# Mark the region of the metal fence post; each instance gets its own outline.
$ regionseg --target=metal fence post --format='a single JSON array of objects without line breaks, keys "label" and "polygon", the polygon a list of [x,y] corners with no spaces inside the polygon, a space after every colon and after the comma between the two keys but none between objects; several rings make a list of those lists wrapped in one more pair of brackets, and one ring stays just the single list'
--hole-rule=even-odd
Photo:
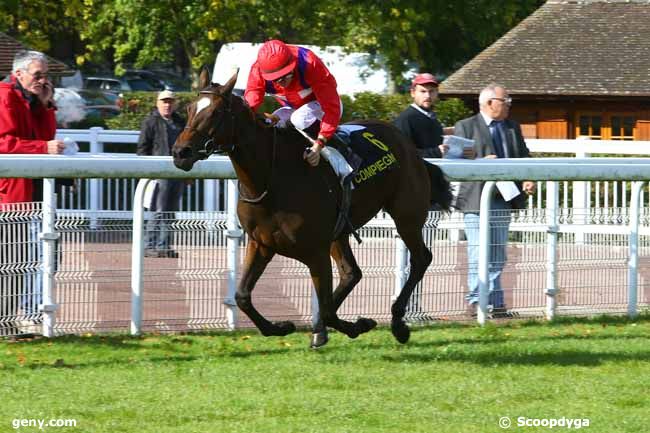
[{"label": "metal fence post", "polygon": [[223,302],[226,307],[226,311],[228,328],[232,330],[236,329],[237,323],[237,306],[235,296],[237,285],[239,258],[239,245],[243,232],[240,227],[237,215],[238,190],[237,185],[237,180],[228,180],[227,185],[227,224],[225,234],[227,238],[227,256],[228,278],[228,287],[227,294]]},{"label": "metal fence post", "polygon": [[140,335],[142,330],[143,302],[142,297],[144,280],[143,276],[144,268],[144,196],[147,186],[151,180],[143,178],[138,182],[134,196],[133,203],[132,255],[131,288],[131,319],[130,330],[132,335]]},{"label": "metal fence post", "polygon": [[[102,200],[101,184],[102,180],[94,178],[95,179],[89,179],[89,188],[90,192],[89,197],[89,210],[91,211],[90,226],[93,230],[97,228],[97,213],[101,208],[101,198]],[[90,135],[89,148],[91,154],[98,154],[103,153],[104,149],[103,146],[103,142],[99,141],[99,134],[103,131],[103,127],[91,127],[89,130]]]},{"label": "metal fence post", "polygon": [[628,281],[628,315],[634,318],[637,314],[638,290],[638,263],[639,259],[638,254],[639,232],[640,208],[641,194],[644,182],[640,181],[635,181],[632,186],[630,209],[629,244]]},{"label": "metal fence post", "polygon": [[490,202],[496,182],[492,181],[486,181],[481,194],[479,216],[479,253],[478,266],[479,288],[479,307],[477,311],[477,321],[480,325],[484,325],[487,317],[487,312],[489,292],[489,271],[490,249],[490,231],[489,220],[491,209]]},{"label": "metal fence post", "polygon": [[[53,337],[57,306],[55,303],[55,278],[54,280],[57,241],[59,236],[55,229],[56,196],[55,187],[55,180],[51,178],[43,179],[43,212],[42,231],[39,236],[43,243],[43,268],[42,291],[42,303],[39,307],[43,317],[42,332],[45,337]],[[39,290],[38,286],[35,290]]]},{"label": "metal fence post", "polygon": [[395,278],[394,293],[391,301],[394,303],[399,295],[407,279],[407,273],[409,253],[404,242],[396,232],[395,237]]},{"label": "metal fence post", "polygon": [[218,189],[217,184],[218,181],[215,179],[203,179],[203,207],[205,212],[211,212],[217,210],[217,193]]},{"label": "metal fence post", "polygon": [[559,198],[558,183],[554,181],[549,181],[545,183],[547,187],[546,194],[547,239],[547,286],[545,290],[546,298],[546,316],[547,320],[554,320],[557,304],[557,259],[558,223],[558,204]]},{"label": "metal fence post", "polygon": [[[574,217],[573,215],[574,224],[581,224],[585,225],[589,223],[590,200],[590,195],[591,193],[589,189],[590,182],[584,181],[573,181],[573,203]],[[575,244],[584,244],[585,240],[585,234],[582,230],[575,233]],[[591,154],[584,151],[584,150],[580,150],[575,153],[575,158],[590,158]],[[577,144],[581,140],[590,140],[590,137],[581,136],[576,138]],[[583,213],[582,214],[575,215],[576,210]]]}]

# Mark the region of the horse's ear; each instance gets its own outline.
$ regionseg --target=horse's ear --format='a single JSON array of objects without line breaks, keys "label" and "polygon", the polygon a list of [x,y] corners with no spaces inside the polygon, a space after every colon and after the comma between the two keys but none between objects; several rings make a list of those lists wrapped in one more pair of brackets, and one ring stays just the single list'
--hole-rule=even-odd
[{"label": "horse's ear", "polygon": [[210,73],[208,68],[205,64],[201,69],[201,71],[199,77],[199,90],[201,90],[207,88],[211,83]]},{"label": "horse's ear", "polygon": [[223,87],[223,93],[231,93],[236,83],[238,75],[239,69],[240,68],[236,68],[233,75]]}]

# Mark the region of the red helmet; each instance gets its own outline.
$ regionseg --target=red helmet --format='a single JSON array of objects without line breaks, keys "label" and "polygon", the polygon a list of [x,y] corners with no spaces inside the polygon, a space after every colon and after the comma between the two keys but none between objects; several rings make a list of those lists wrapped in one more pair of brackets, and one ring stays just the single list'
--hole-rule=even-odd
[{"label": "red helmet", "polygon": [[289,48],[284,42],[277,40],[270,40],[263,44],[258,53],[257,61],[261,70],[262,76],[265,80],[272,81],[288,74],[296,67],[296,59]]}]

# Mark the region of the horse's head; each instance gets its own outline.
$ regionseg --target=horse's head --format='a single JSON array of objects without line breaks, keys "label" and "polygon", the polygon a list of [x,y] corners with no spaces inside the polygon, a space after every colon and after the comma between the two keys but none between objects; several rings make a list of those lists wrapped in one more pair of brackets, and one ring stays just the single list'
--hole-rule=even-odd
[{"label": "horse's head", "polygon": [[174,164],[182,170],[190,171],[196,161],[206,159],[213,153],[227,153],[233,150],[236,138],[235,123],[235,114],[232,109],[232,91],[236,81],[238,73],[234,74],[224,86],[211,82],[208,70],[204,68],[200,74],[199,83],[200,92],[197,100],[188,106],[188,114],[187,125],[178,137],[172,149]]}]

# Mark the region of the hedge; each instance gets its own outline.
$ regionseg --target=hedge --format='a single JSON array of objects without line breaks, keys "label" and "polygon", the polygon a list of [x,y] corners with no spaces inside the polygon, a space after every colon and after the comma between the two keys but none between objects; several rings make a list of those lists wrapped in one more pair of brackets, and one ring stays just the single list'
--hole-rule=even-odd
[{"label": "hedge", "polygon": [[[355,93],[354,98],[342,94],[343,109],[342,122],[364,119],[376,119],[391,121],[412,102],[410,95],[401,94],[387,95],[368,92]],[[139,130],[142,120],[154,109],[157,94],[153,92],[126,92],[124,96],[122,111],[120,115],[105,121],[108,129]],[[437,103],[436,110],[438,117],[443,125],[451,126],[458,120],[469,116],[473,113],[459,99],[451,98]],[[193,92],[177,92],[178,104],[177,111],[181,116],[186,117],[187,106],[196,99],[197,94]],[[270,112],[279,106],[273,98],[267,97],[260,111]]]}]

